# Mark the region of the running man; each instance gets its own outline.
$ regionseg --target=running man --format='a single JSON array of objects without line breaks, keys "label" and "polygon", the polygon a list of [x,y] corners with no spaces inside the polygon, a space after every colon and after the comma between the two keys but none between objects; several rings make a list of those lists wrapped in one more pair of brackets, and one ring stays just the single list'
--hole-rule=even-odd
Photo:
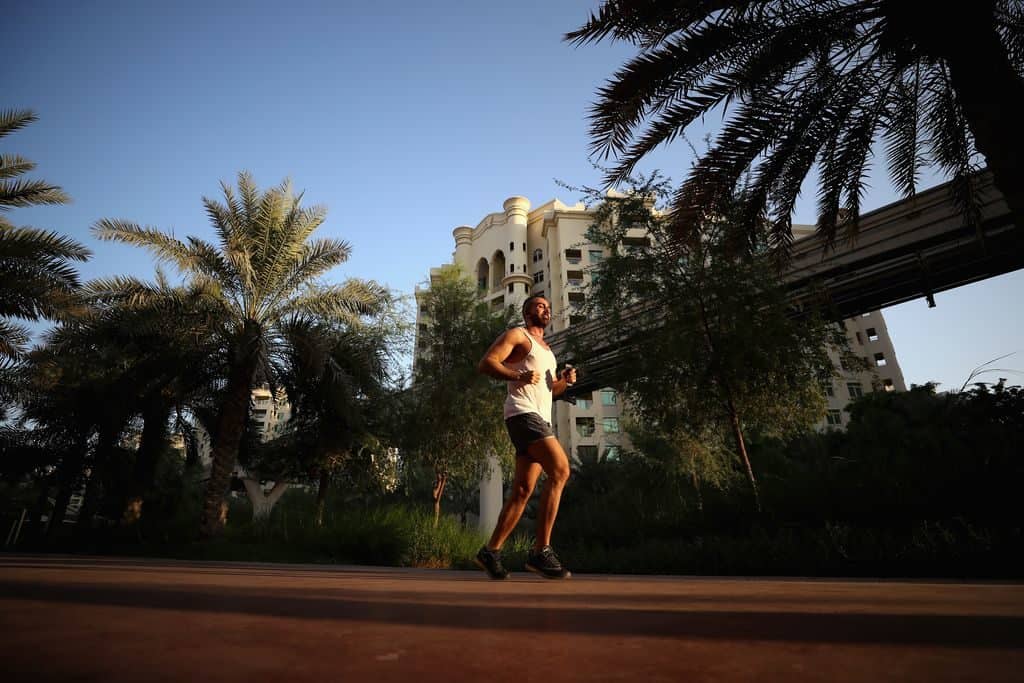
[{"label": "running man", "polygon": [[490,540],[477,554],[475,561],[493,579],[504,579],[508,574],[501,561],[500,549],[517,524],[532,493],[542,470],[548,477],[542,494],[538,511],[535,542],[526,562],[526,569],[551,579],[567,579],[571,574],[563,566],[551,547],[550,538],[562,491],[570,475],[569,460],[553,433],[550,423],[553,398],[561,394],[576,381],[575,369],[567,368],[556,378],[556,358],[542,337],[551,317],[550,303],[542,296],[532,296],[523,303],[524,326],[507,330],[493,343],[478,364],[479,372],[507,382],[508,393],[503,412],[507,428],[516,452],[515,475],[510,496],[505,502]]}]

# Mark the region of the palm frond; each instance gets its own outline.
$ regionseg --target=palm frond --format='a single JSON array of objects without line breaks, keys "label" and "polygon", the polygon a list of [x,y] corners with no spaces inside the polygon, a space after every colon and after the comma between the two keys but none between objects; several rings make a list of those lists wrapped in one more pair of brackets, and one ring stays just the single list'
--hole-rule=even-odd
[{"label": "palm frond", "polygon": [[18,359],[23,357],[27,346],[30,340],[30,336],[27,328],[4,319],[0,317],[0,359]]},{"label": "palm frond", "polygon": [[4,110],[0,110],[0,138],[5,136],[38,120],[38,116],[30,110],[21,110],[8,109]]},{"label": "palm frond", "polygon": [[316,316],[327,320],[356,324],[362,316],[373,315],[381,310],[389,300],[389,293],[376,282],[351,279],[340,285],[311,286],[302,294],[291,299],[280,307],[279,317],[286,317],[293,314]]},{"label": "palm frond", "polygon": [[172,262],[180,269],[187,272],[200,270],[202,265],[196,255],[186,244],[154,227],[142,226],[128,221],[112,219],[101,219],[92,226],[92,232],[99,240],[114,241],[146,248],[160,260]]},{"label": "palm frond", "polygon": [[30,171],[36,167],[35,163],[27,159],[17,155],[10,155],[4,154],[0,156],[0,179],[12,178]]},{"label": "palm frond", "polygon": [[66,259],[85,262],[92,255],[90,250],[69,237],[50,231],[24,226],[16,228],[0,228],[0,258],[37,258],[41,256],[56,259]]},{"label": "palm frond", "polygon": [[23,179],[12,181],[6,180],[0,183],[0,210],[6,210],[12,207],[25,207],[43,204],[63,204],[69,202],[70,198],[57,186],[51,185],[42,180],[35,180]]}]

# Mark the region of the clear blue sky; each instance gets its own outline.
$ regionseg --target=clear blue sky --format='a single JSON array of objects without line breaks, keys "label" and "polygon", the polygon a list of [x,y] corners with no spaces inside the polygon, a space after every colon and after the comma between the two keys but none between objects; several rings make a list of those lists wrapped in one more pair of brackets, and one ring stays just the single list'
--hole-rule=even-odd
[{"label": "clear blue sky", "polygon": [[[38,123],[3,140],[2,149],[37,161],[36,175],[62,186],[75,199],[71,205],[12,211],[13,222],[54,229],[86,243],[96,255],[81,271],[86,278],[126,273],[150,278],[154,266],[145,251],[93,240],[88,229],[99,218],[123,218],[189,235],[212,236],[199,199],[219,195],[219,183],[246,169],[265,187],[290,177],[309,203],[327,204],[330,214],[320,234],[341,237],[353,244],[353,257],[334,276],[373,278],[407,294],[437,265],[451,260],[453,227],[477,222],[513,194],[527,195],[536,205],[556,196],[569,204],[579,199],[554,183],[599,184],[588,158],[585,114],[597,86],[630,54],[627,46],[600,45],[576,49],[560,41],[562,34],[584,22],[597,0],[500,3],[444,0],[428,3],[394,2],[132,2],[38,0],[10,3],[0,30],[6,56],[2,108],[32,108],[42,117]],[[884,312],[908,384],[936,380],[945,388],[959,387],[972,368],[996,356],[1018,352],[999,365],[1024,371],[1024,324],[1020,316],[1024,271],[938,295],[936,309],[916,300]],[[660,151],[647,167],[681,179],[692,158],[686,144]],[[896,199],[882,176],[863,206],[867,211]],[[793,220],[813,223],[813,187]]]}]

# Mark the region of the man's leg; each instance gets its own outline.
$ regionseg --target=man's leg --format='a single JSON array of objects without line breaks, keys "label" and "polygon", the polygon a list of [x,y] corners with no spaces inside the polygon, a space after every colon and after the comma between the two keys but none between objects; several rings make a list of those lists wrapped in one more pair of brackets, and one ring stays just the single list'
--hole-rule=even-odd
[{"label": "man's leg", "polygon": [[562,491],[570,475],[570,468],[568,459],[558,440],[552,436],[528,444],[527,453],[535,465],[539,465],[548,477],[540,501],[537,517],[536,539],[534,549],[538,551],[550,544],[551,533],[558,510]]},{"label": "man's leg", "polygon": [[496,526],[486,547],[490,550],[496,550],[500,549],[517,524],[533,491],[542,468],[541,465],[523,456],[516,456],[515,474],[510,495],[504,504],[497,521]]}]

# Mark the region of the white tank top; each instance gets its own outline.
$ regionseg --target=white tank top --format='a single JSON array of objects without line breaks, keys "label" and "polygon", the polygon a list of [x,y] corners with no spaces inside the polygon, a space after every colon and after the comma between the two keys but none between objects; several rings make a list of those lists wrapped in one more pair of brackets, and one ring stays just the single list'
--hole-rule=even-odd
[{"label": "white tank top", "polygon": [[507,366],[516,371],[529,370],[538,372],[541,378],[539,384],[532,384],[528,382],[507,381],[508,393],[504,406],[503,414],[505,419],[516,415],[533,412],[539,414],[546,422],[551,423],[552,398],[552,386],[556,379],[557,362],[552,351],[535,342],[531,333],[525,332],[531,343],[531,350],[523,359],[515,363],[507,363]]}]

